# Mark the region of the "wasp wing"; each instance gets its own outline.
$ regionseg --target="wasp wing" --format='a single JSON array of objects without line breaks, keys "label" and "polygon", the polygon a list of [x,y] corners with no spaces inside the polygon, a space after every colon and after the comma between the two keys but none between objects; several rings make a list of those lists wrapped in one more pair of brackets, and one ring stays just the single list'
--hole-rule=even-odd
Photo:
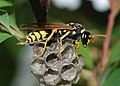
[{"label": "wasp wing", "polygon": [[[42,30],[55,29],[61,29],[59,30],[64,29],[68,30],[72,30],[74,29],[70,26],[65,25],[67,24],[61,23],[46,23],[44,24],[40,25],[42,26],[36,27],[31,27],[21,28],[24,30]],[[35,26],[35,23],[33,23],[34,25],[32,26]]]}]

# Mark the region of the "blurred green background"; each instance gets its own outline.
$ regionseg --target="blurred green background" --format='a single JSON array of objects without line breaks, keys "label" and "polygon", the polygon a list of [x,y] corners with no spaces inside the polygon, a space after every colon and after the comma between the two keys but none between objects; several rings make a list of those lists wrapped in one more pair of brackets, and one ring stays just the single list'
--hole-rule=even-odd
[{"label": "blurred green background", "polygon": [[[109,3],[108,0],[75,0],[52,0],[50,8],[48,12],[48,21],[51,22],[61,22],[65,23],[76,22],[80,23],[86,27],[86,29],[90,30],[93,34],[102,33],[100,34],[105,34],[108,17],[110,11],[109,7]],[[0,86],[38,86],[38,84],[37,80],[30,72],[30,64],[32,57],[32,49],[31,47],[19,46],[15,45],[19,42],[14,38],[10,38],[0,44]],[[99,63],[101,55],[102,44],[104,40],[105,39],[101,37],[97,37],[96,39],[95,37],[95,43],[91,43],[87,49],[83,49],[82,46],[80,47],[79,51],[85,58],[86,64],[84,68],[87,73],[90,74],[92,70],[97,69],[96,66]],[[32,10],[30,6],[30,3],[26,0],[16,0],[14,4],[15,6],[16,17],[17,25],[19,26],[24,23],[29,22],[35,22],[35,18],[32,12]],[[116,43],[120,41],[120,15],[119,13],[116,18],[114,27],[112,33],[112,37],[110,46],[110,50],[114,45],[115,47]],[[94,86],[87,83],[86,84],[85,78],[83,78],[83,80],[81,79],[79,83],[76,85],[74,86]],[[9,7],[0,7],[2,9],[6,10],[11,14],[10,10],[12,10],[12,7],[8,6]],[[86,72],[85,71],[81,77],[83,77]],[[115,49],[114,51],[119,50],[120,52],[120,49]],[[13,0],[8,0],[11,2],[13,2]],[[120,86],[120,84],[118,85],[115,86]],[[104,85],[107,86],[111,86],[109,85]],[[117,47],[119,46],[120,42]],[[87,77],[90,78],[90,77],[91,76]],[[119,66],[118,64],[117,67]],[[120,80],[120,77],[118,77],[119,78]]]}]

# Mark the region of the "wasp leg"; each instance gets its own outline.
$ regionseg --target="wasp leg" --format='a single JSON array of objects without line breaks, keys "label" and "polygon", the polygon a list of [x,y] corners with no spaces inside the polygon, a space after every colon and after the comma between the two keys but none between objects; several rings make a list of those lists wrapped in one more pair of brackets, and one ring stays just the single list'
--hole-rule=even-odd
[{"label": "wasp leg", "polygon": [[57,29],[53,29],[55,30],[52,30],[52,32],[48,38],[46,39],[43,50],[40,55],[37,56],[37,58],[38,58],[43,55],[44,52],[46,48],[47,44],[47,42],[51,39],[55,32],[57,32]]},{"label": "wasp leg", "polygon": [[60,48],[58,54],[59,57],[62,50],[62,41],[66,36],[70,34],[70,31],[69,31],[66,33],[61,37],[60,38]]},{"label": "wasp leg", "polygon": [[78,49],[80,44],[78,40],[76,40],[75,43],[75,51],[77,59],[78,59]]}]

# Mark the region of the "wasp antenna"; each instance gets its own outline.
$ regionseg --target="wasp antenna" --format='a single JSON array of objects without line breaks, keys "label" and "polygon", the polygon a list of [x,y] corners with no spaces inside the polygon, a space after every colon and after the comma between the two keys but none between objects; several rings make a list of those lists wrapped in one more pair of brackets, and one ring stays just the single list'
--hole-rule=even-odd
[{"label": "wasp antenna", "polygon": [[98,34],[91,36],[94,37],[98,36],[108,38],[108,35],[104,34]]},{"label": "wasp antenna", "polygon": [[92,35],[91,40],[93,44],[94,42],[94,37],[98,36],[101,37],[109,38],[108,35],[104,34],[95,34],[97,35]]}]

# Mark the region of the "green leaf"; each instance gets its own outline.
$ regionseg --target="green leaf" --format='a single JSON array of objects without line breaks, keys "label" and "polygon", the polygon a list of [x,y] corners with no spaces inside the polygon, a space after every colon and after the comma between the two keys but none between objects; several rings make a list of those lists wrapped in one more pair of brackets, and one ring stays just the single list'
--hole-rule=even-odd
[{"label": "green leaf", "polygon": [[[80,46],[79,51],[80,54],[82,54],[85,60],[85,65],[87,68],[92,69],[93,67],[93,60],[90,54],[90,51],[88,47],[86,48],[85,48],[82,46]],[[80,45],[82,45],[81,42]]]},{"label": "green leaf", "polygon": [[11,26],[15,29],[18,30],[18,29],[15,18],[14,14],[10,14],[12,15],[9,15],[10,25]]},{"label": "green leaf", "polygon": [[14,5],[11,3],[11,2],[3,0],[0,0],[0,7],[6,7]]},{"label": "green leaf", "polygon": [[[4,31],[6,31],[16,37],[17,39],[21,40],[21,39],[24,39],[24,35],[22,31],[19,30],[19,28],[17,28],[17,26],[15,27],[15,22],[12,19],[14,17],[12,15],[9,17],[8,13],[6,11],[3,10],[0,10],[0,29],[4,30]],[[12,23],[9,23],[11,21]],[[11,27],[10,27],[10,24],[11,24]],[[9,18],[10,18],[10,19]]]},{"label": "green leaf", "polygon": [[10,28],[9,23],[9,17],[8,13],[4,10],[0,10],[0,24],[9,29]]},{"label": "green leaf", "polygon": [[111,74],[107,79],[104,85],[102,86],[120,86],[120,74],[119,76],[120,72],[120,68],[119,68],[115,70],[111,73]]},{"label": "green leaf", "polygon": [[115,63],[114,65],[110,66],[107,68],[100,74],[99,79],[99,86],[103,86],[103,85],[106,81],[106,80],[109,76],[111,73],[111,72],[115,70],[119,64],[119,62]]},{"label": "green leaf", "polygon": [[4,32],[0,32],[0,43],[9,38],[13,36],[9,34]]},{"label": "green leaf", "polygon": [[104,70],[101,74],[99,78],[99,86],[103,86],[104,82],[105,84],[106,79],[112,70],[110,69],[112,68],[107,68],[109,69]]},{"label": "green leaf", "polygon": [[107,67],[111,65],[117,61],[119,61],[120,59],[120,41],[118,41],[113,47],[111,51],[111,55],[108,61],[107,66]]}]

